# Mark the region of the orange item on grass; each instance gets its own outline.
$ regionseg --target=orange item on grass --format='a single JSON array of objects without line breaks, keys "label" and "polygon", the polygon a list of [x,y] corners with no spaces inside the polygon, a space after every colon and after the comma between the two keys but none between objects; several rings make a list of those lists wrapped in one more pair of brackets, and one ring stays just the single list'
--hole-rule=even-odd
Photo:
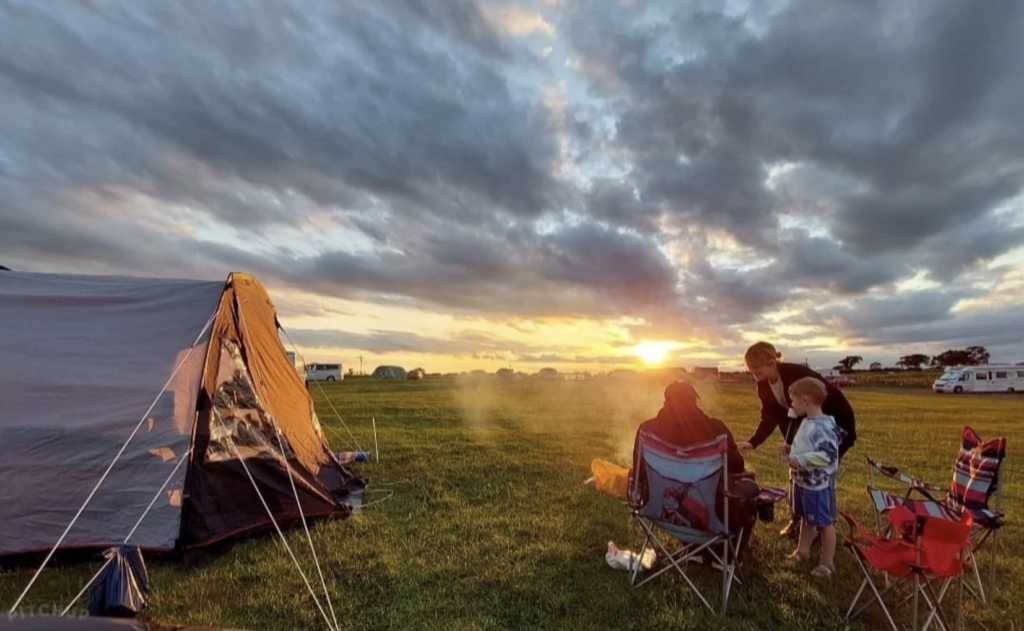
[{"label": "orange item on grass", "polygon": [[598,490],[622,499],[626,499],[626,494],[628,475],[629,469],[607,461],[599,459],[593,459],[591,466],[592,472],[594,476],[594,486]]}]

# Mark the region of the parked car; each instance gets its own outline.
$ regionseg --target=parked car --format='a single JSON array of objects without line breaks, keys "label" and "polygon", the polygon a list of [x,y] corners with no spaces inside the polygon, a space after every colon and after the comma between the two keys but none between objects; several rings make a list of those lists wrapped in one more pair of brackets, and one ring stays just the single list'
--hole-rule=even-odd
[{"label": "parked car", "polygon": [[843,376],[826,376],[825,379],[834,385],[841,388],[844,387],[852,387],[855,385],[855,381],[849,377]]}]

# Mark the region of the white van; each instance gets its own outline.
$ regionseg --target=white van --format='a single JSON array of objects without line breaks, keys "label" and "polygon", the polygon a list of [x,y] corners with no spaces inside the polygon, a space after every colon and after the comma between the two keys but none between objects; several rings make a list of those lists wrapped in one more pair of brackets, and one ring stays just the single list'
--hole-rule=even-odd
[{"label": "white van", "polygon": [[1002,365],[981,365],[977,366],[955,367],[947,368],[944,372],[933,384],[933,391],[937,393],[990,392],[1024,392],[1024,366]]},{"label": "white van", "polygon": [[342,364],[311,363],[306,365],[306,377],[308,381],[326,381],[331,382],[343,379]]}]

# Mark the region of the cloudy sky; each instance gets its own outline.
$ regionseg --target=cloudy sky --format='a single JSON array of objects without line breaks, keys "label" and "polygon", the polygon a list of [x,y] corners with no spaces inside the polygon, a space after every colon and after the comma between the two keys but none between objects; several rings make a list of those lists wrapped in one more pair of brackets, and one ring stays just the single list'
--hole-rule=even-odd
[{"label": "cloudy sky", "polygon": [[752,340],[774,340],[788,356],[828,367],[848,353],[889,364],[902,354],[984,344],[998,361],[1024,361],[1024,2],[737,2],[590,0],[154,2],[0,2],[0,263],[16,269],[223,279],[230,270],[250,271],[269,285],[287,330],[309,360],[422,365],[429,371],[551,367],[605,370],[664,352],[667,363],[731,366]]}]

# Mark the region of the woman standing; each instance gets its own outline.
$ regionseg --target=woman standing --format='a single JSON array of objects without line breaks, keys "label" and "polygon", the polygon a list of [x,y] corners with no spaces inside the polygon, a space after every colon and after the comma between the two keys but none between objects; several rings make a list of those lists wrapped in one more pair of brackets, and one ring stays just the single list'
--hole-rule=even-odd
[{"label": "woman standing", "polygon": [[[804,377],[813,377],[826,384],[827,396],[822,408],[824,414],[832,416],[838,426],[846,433],[839,447],[840,460],[856,441],[856,424],[854,412],[850,404],[839,388],[829,382],[816,372],[801,364],[781,362],[782,356],[773,345],[766,342],[757,342],[747,349],[744,359],[748,370],[757,380],[756,389],[761,405],[761,420],[753,435],[746,441],[738,443],[739,451],[749,451],[757,448],[778,428],[786,446],[791,445],[802,418],[790,413],[792,404],[788,391],[791,384]],[[781,531],[780,535],[795,538],[799,533],[799,518],[792,516],[789,525]]]}]

